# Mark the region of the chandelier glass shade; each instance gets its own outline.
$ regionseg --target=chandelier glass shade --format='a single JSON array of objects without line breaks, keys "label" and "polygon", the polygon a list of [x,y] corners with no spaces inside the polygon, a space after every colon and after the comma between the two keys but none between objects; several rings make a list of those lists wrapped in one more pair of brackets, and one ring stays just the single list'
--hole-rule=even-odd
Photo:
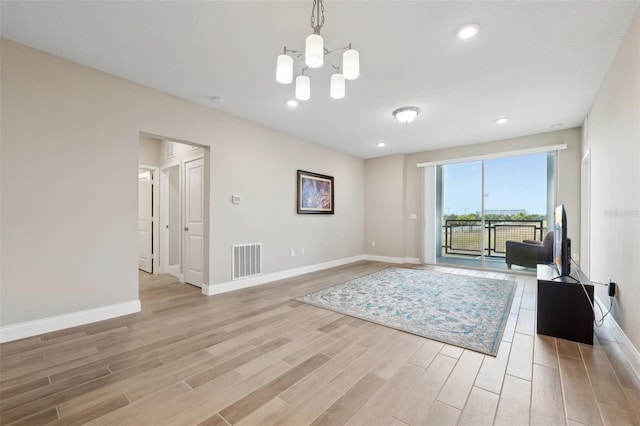
[{"label": "chandelier glass shade", "polygon": [[318,34],[311,34],[306,38],[305,47],[305,63],[308,67],[313,68],[319,68],[323,66],[324,60],[324,43],[322,37]]},{"label": "chandelier glass shade", "polygon": [[310,99],[310,77],[303,75],[296,77],[295,95],[296,99],[303,101]]},{"label": "chandelier glass shade", "polygon": [[[301,68],[301,74],[295,80],[295,98],[302,101],[310,99],[310,78],[304,74],[309,69],[321,68],[327,62],[335,71],[330,80],[330,97],[334,99],[343,99],[346,92],[346,80],[355,80],[360,76],[359,53],[349,45],[338,49],[328,50],[319,31],[324,24],[324,9],[323,0],[313,0],[311,20],[312,33],[306,38],[304,52],[288,49],[285,45],[283,53],[277,57],[276,81],[282,84],[289,84],[293,81],[295,61],[304,58]],[[331,60],[331,55],[342,52],[342,66],[335,65]]]},{"label": "chandelier glass shade", "polygon": [[331,76],[330,87],[330,94],[331,98],[336,99],[340,99],[344,98],[345,94],[345,76],[339,73],[336,73]]},{"label": "chandelier glass shade", "polygon": [[343,72],[345,79],[350,80],[354,80],[358,78],[360,73],[359,62],[359,54],[356,50],[350,49],[343,52]]},{"label": "chandelier glass shade", "polygon": [[291,56],[284,54],[278,56],[277,61],[276,80],[283,84],[290,84],[293,80],[293,59]]}]

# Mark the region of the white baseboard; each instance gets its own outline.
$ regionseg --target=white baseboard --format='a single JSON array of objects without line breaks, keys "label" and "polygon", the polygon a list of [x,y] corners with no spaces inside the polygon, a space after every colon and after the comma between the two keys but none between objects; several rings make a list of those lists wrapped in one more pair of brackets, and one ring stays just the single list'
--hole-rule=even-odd
[{"label": "white baseboard", "polygon": [[364,256],[365,260],[377,261],[382,262],[398,264],[421,264],[420,258],[411,258],[407,257],[403,258],[397,257],[379,256],[366,254]]},{"label": "white baseboard", "polygon": [[406,263],[405,262],[403,257],[379,256],[377,256],[373,254],[365,254],[364,257],[365,260],[371,260],[375,262],[395,263],[400,264]]},{"label": "white baseboard", "polygon": [[0,327],[0,343],[7,342],[50,332],[82,325],[113,318],[138,312],[141,310],[141,304],[139,299],[130,301],[71,313]]},{"label": "white baseboard", "polygon": [[[626,335],[612,315],[608,315],[605,319],[605,323],[610,329],[616,340],[620,345],[637,377],[640,379],[640,351],[637,349]],[[595,297],[596,301],[602,306],[606,306],[596,295]]]},{"label": "white baseboard", "polygon": [[181,265],[179,264],[175,265],[169,265],[167,273],[173,276],[178,277],[180,276],[180,273]]},{"label": "white baseboard", "polygon": [[369,255],[360,255],[327,262],[278,272],[259,276],[241,280],[212,285],[203,285],[202,289],[202,293],[210,296],[264,284],[275,281],[307,273],[318,271],[363,260],[367,260],[399,264],[411,263],[412,264],[420,264],[420,258],[403,258]]},{"label": "white baseboard", "polygon": [[272,273],[246,279],[228,282],[212,285],[203,285],[202,290],[203,294],[210,296],[264,284],[275,281],[288,278],[299,275],[326,269],[360,261],[365,260],[365,256],[360,255],[347,258],[340,259],[318,264],[306,266],[288,270]]},{"label": "white baseboard", "polygon": [[365,254],[364,257],[365,260],[375,261],[388,263],[401,264],[405,263],[405,262],[404,258],[398,257],[381,256],[375,255]]}]

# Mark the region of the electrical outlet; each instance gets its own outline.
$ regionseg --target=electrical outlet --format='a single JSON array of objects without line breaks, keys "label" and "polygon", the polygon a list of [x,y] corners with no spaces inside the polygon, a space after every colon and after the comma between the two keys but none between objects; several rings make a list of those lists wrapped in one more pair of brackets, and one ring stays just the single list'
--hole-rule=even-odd
[{"label": "electrical outlet", "polygon": [[610,277],[609,280],[608,291],[608,295],[611,297],[614,297],[616,293],[616,283],[611,281]]},{"label": "electrical outlet", "polygon": [[305,250],[303,247],[300,251],[301,255],[304,255],[305,254]]},{"label": "electrical outlet", "polygon": [[291,249],[290,252],[290,256],[293,257],[295,256],[295,249]]},{"label": "electrical outlet", "polygon": [[376,246],[376,242],[374,241],[372,241],[371,244],[372,247],[375,247]]}]

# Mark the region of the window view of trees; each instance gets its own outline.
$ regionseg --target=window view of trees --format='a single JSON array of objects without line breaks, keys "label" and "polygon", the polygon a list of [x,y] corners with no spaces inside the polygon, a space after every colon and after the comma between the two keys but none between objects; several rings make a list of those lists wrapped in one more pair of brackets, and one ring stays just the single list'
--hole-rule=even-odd
[{"label": "window view of trees", "polygon": [[[521,212],[512,215],[500,214],[485,214],[485,220],[504,220],[508,221],[513,220],[513,221],[532,220],[541,220],[546,221],[546,215],[538,214],[528,214],[525,212]],[[459,214],[445,214],[443,217],[444,220],[480,220],[481,216],[479,212],[473,212],[475,213]]]}]

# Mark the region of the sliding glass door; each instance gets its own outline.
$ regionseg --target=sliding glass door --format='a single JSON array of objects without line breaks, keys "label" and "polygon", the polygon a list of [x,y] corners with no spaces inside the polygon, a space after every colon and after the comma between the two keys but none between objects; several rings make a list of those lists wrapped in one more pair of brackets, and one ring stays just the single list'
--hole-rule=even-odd
[{"label": "sliding glass door", "polygon": [[553,203],[553,180],[555,156],[552,152],[529,155],[441,165],[436,167],[436,229],[440,230],[437,243],[436,263],[505,269],[506,241],[542,240],[546,232],[550,208]]},{"label": "sliding glass door", "polygon": [[445,260],[449,263],[462,264],[470,266],[482,266],[482,258],[484,243],[482,216],[482,199],[483,165],[481,161],[445,165],[440,166],[438,172],[440,190],[435,193],[440,198],[439,203],[440,211],[437,217],[440,221],[441,250],[437,259],[438,263]]}]

